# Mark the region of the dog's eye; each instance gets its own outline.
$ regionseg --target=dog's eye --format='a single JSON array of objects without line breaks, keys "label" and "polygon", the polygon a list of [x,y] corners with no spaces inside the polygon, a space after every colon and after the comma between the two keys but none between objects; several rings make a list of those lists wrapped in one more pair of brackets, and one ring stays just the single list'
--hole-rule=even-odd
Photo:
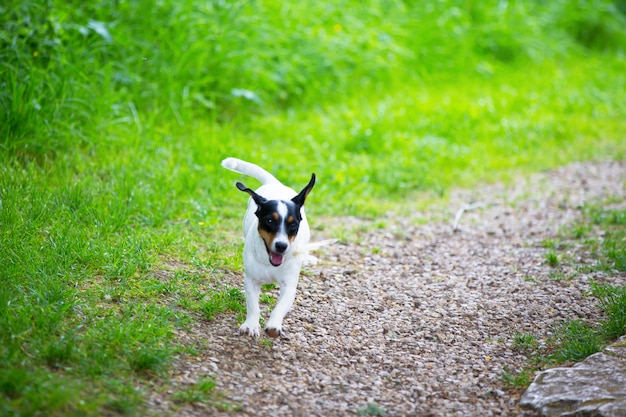
[{"label": "dog's eye", "polygon": [[266,228],[273,229],[275,228],[277,223],[275,218],[271,217],[266,217],[263,219],[262,220],[262,224],[264,224]]},{"label": "dog's eye", "polygon": [[299,226],[297,222],[292,222],[287,225],[288,231],[290,233],[296,233],[298,230],[298,226]]}]

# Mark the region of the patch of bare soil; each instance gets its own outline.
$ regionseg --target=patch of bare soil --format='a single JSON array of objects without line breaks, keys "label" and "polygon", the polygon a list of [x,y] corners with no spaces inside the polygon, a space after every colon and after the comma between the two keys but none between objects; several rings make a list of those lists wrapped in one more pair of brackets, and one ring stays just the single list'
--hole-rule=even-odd
[{"label": "patch of bare soil", "polygon": [[[153,412],[180,416],[229,415],[272,416],[350,416],[382,413],[386,416],[421,415],[535,415],[518,407],[519,393],[503,390],[502,374],[521,369],[527,359],[524,353],[514,349],[514,335],[526,332],[545,337],[563,320],[577,318],[593,321],[600,317],[593,297],[588,297],[589,280],[624,281],[623,277],[581,272],[578,266],[596,261],[573,240],[566,239],[568,229],[581,215],[581,207],[587,203],[625,204],[626,161],[575,164],[524,180],[512,187],[497,185],[451,193],[449,207],[418,215],[434,219],[422,225],[410,218],[387,218],[388,227],[381,229],[358,219],[343,219],[336,227],[355,228],[347,241],[334,245],[318,255],[322,261],[302,275],[295,307],[285,320],[286,338],[274,341],[238,336],[234,314],[226,314],[211,322],[199,319],[190,331],[179,333],[183,342],[203,346],[198,357],[180,357],[172,372],[173,390],[207,376],[215,377],[222,402],[238,406],[234,411],[209,403],[175,404],[167,393],[154,393],[150,401]],[[547,265],[544,243],[548,238],[568,242],[558,266]],[[451,228],[460,207],[477,201],[458,217],[457,230]],[[318,236],[313,231],[313,241],[332,236]],[[324,233],[332,235],[333,227]]]}]

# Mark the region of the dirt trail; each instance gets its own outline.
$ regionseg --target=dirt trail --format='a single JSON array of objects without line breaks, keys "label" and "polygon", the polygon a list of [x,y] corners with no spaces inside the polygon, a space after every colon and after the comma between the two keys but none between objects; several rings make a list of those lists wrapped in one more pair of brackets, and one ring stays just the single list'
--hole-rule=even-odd
[{"label": "dirt trail", "polygon": [[[176,364],[172,377],[175,384],[190,384],[205,376],[214,376],[223,401],[239,407],[233,412],[211,404],[173,405],[165,394],[155,394],[151,398],[153,409],[180,416],[226,415],[275,416],[353,416],[369,412],[371,416],[385,408],[384,416],[426,415],[536,415],[518,408],[519,393],[504,390],[501,378],[506,369],[512,373],[523,366],[526,356],[513,348],[514,334],[524,332],[547,336],[554,325],[566,319],[581,318],[594,321],[599,316],[592,297],[586,297],[589,278],[602,281],[625,280],[597,273],[581,274],[576,266],[595,262],[573,239],[558,267],[547,266],[543,242],[547,239],[564,239],[558,234],[580,217],[582,204],[610,200],[612,205],[626,204],[626,162],[576,164],[538,175],[510,187],[493,186],[457,191],[450,196],[450,207],[419,215],[432,219],[421,225],[413,219],[386,219],[389,226],[380,230],[358,219],[342,219],[342,227],[356,229],[349,241],[333,246],[320,255],[321,262],[302,276],[295,308],[285,320],[286,338],[271,343],[238,336],[234,315],[228,313],[211,322],[199,320],[191,331],[180,334],[184,341],[206,346],[199,357],[183,358]],[[470,202],[481,202],[480,207],[464,212],[454,233],[451,226],[458,208]],[[313,239],[330,238],[313,231]]]}]

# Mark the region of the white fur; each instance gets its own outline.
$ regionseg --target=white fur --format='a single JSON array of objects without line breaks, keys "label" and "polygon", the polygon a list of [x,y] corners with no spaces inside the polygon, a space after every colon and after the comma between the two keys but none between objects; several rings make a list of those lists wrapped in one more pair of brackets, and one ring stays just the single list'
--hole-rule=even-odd
[{"label": "white fur", "polygon": [[[260,286],[265,283],[278,282],[280,289],[280,295],[277,303],[266,323],[265,330],[281,334],[283,319],[293,306],[300,272],[303,262],[308,256],[310,231],[303,207],[301,211],[302,217],[296,237],[285,252],[282,264],[277,267],[270,264],[268,254],[263,240],[258,234],[258,219],[255,214],[257,206],[251,197],[248,202],[248,207],[243,219],[244,245],[243,257],[245,270],[244,277],[244,284],[247,312],[245,321],[240,327],[240,333],[256,337],[260,336],[260,311],[259,304]],[[262,186],[255,192],[269,200],[290,200],[297,195],[295,191],[279,182],[274,176],[258,166],[235,158],[228,158],[222,161],[222,166],[230,170],[255,178],[261,182]]]}]

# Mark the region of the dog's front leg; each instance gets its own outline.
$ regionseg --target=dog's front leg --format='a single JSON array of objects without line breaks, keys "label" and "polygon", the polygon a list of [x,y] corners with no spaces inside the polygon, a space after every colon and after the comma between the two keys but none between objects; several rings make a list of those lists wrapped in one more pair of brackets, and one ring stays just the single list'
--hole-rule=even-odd
[{"label": "dog's front leg", "polygon": [[267,335],[274,338],[280,336],[282,333],[282,323],[284,318],[292,307],[295,299],[297,284],[297,280],[290,282],[282,282],[280,288],[280,295],[277,303],[270,316],[265,329]]},{"label": "dog's front leg", "polygon": [[246,334],[253,337],[260,337],[260,327],[259,323],[260,317],[259,299],[260,291],[260,283],[254,280],[249,279],[249,277],[245,275],[244,282],[244,287],[246,295],[246,321],[241,325],[239,330],[240,334]]}]

